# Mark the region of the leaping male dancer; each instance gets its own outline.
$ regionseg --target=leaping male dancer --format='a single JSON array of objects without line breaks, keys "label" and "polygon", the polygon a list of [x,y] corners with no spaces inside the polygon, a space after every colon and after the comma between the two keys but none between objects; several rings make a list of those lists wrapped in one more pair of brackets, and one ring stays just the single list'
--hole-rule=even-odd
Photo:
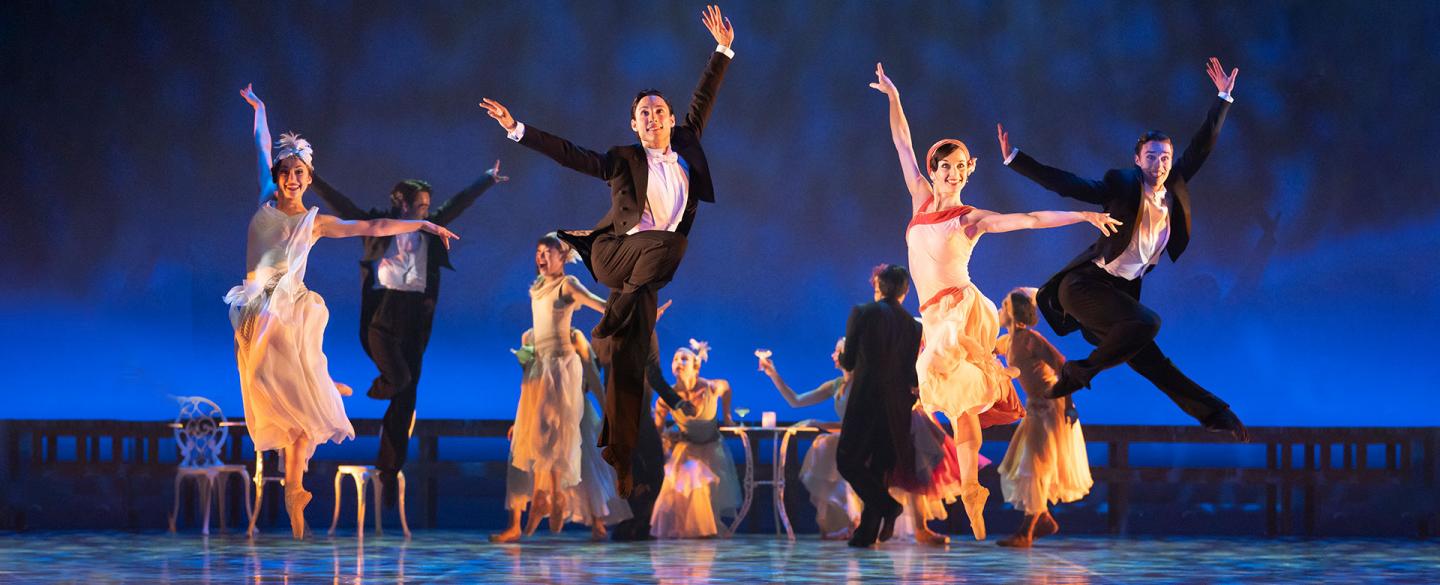
[{"label": "leaping male dancer", "polygon": [[1140,302],[1141,281],[1166,253],[1175,262],[1187,247],[1191,230],[1189,183],[1214,148],[1230,105],[1238,68],[1226,75],[1218,59],[1211,58],[1205,67],[1218,92],[1203,123],[1172,168],[1173,145],[1168,135],[1151,130],[1136,140],[1133,167],[1108,171],[1101,180],[1089,180],[1042,164],[1011,146],[1008,134],[997,124],[997,133],[1006,166],[1059,195],[1102,206],[1107,213],[1122,222],[1117,233],[1102,236],[1039,289],[1036,303],[1057,334],[1066,335],[1078,329],[1095,348],[1086,358],[1066,362],[1048,397],[1060,398],[1088,386],[1095,374],[1124,363],[1147,379],[1208,430],[1229,433],[1239,441],[1249,441],[1248,431],[1226,403],[1186,376],[1163,353],[1154,340],[1160,328],[1160,316]]},{"label": "leaping male dancer", "polygon": [[578,251],[595,280],[611,289],[604,315],[592,334],[598,358],[609,364],[605,372],[606,394],[601,454],[616,471],[619,494],[629,497],[632,484],[631,460],[640,426],[649,423],[644,414],[646,380],[669,405],[690,415],[694,407],[678,397],[663,377],[652,341],[656,317],[657,291],[671,280],[687,248],[687,235],[694,222],[699,201],[714,202],[710,172],[700,138],[727,67],[733,57],[734,29],[716,5],[705,8],[701,20],[717,42],[682,122],[678,125],[669,103],[657,89],[641,90],[632,102],[630,128],[639,136],[640,144],[616,146],[601,154],[515,120],[505,106],[487,97],[480,105],[508,132],[508,137],[555,160],[561,165],[608,182],[611,189],[611,208],[592,231],[559,231],[559,235]]}]

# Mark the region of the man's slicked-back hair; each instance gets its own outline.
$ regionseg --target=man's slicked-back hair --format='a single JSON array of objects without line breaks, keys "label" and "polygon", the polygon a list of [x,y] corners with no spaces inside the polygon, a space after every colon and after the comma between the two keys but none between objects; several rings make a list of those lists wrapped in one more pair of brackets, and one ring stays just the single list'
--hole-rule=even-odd
[{"label": "man's slicked-back hair", "polygon": [[1145,144],[1156,141],[1171,144],[1173,149],[1173,143],[1171,137],[1164,133],[1156,130],[1151,130],[1144,133],[1137,141],[1134,148],[1135,155],[1139,155]]},{"label": "man's slicked-back hair", "polygon": [[669,105],[668,98],[666,98],[660,90],[651,88],[652,89],[644,89],[638,92],[633,101],[630,112],[633,121],[635,118],[635,110],[639,103],[646,98],[652,96],[658,97],[665,101],[667,108]]},{"label": "man's slicked-back hair", "polygon": [[910,276],[907,269],[903,265],[881,264],[875,268],[872,274],[883,297],[893,300],[898,300],[908,293]]}]

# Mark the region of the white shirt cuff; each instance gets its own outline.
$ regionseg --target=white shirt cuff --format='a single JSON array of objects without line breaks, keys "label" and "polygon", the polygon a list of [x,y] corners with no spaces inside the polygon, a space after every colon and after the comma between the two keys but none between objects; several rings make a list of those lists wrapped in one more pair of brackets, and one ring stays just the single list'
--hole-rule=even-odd
[{"label": "white shirt cuff", "polygon": [[727,58],[734,59],[734,51],[730,47],[723,45],[717,44],[715,51],[724,54]]},{"label": "white shirt cuff", "polygon": [[1008,166],[1014,159],[1018,155],[1019,151],[1018,147],[1016,148],[1012,148],[1011,152],[1008,154],[1004,160],[1004,165]]},{"label": "white shirt cuff", "polygon": [[1228,102],[1233,103],[1233,97],[1227,92],[1222,91],[1218,93],[1218,97]]},{"label": "white shirt cuff", "polygon": [[517,121],[515,129],[507,134],[507,138],[511,139],[512,141],[519,142],[522,140],[525,132],[525,125],[521,122]]}]

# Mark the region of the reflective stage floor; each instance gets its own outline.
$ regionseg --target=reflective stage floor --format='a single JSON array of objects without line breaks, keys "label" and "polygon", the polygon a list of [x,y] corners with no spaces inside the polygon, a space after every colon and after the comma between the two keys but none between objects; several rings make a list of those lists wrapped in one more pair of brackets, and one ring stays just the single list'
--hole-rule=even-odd
[{"label": "reflective stage floor", "polygon": [[1281,540],[1225,538],[1166,538],[1148,539],[1077,536],[1047,538],[1032,550],[1001,549],[990,542],[958,542],[945,549],[896,542],[866,551],[804,537],[792,543],[766,536],[748,535],[722,540],[627,543],[592,543],[580,532],[541,536],[516,546],[488,544],[485,533],[466,531],[418,531],[408,543],[397,535],[369,536],[361,543],[351,533],[294,543],[283,533],[271,531],[252,541],[237,533],[206,538],[194,533],[49,532],[0,534],[0,583],[633,583],[839,583],[860,582],[967,583],[1271,583],[1294,582],[1365,583],[1440,583],[1440,542],[1408,540]]}]

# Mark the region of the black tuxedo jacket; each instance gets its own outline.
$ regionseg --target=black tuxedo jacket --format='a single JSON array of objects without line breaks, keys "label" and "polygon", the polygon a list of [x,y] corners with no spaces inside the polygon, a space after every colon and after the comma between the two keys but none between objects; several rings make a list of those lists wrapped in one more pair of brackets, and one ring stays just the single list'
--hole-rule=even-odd
[{"label": "black tuxedo jacket", "polygon": [[[362,238],[364,254],[360,262],[362,277],[362,297],[360,327],[361,343],[369,353],[367,329],[379,304],[381,290],[376,288],[376,268],[390,246],[394,236],[367,236]],[[422,328],[428,332],[438,294],[441,268],[454,269],[449,259],[449,252],[441,238],[427,232],[421,232],[427,247],[425,303],[426,321]],[[352,201],[316,175],[312,185],[320,197],[335,215],[345,220],[367,220],[383,218],[396,218],[388,208],[363,210]],[[426,220],[442,226],[448,225],[467,209],[487,190],[496,184],[494,178],[487,173],[459,193],[432,209]]]},{"label": "black tuxedo jacket", "polygon": [[[548,156],[565,167],[607,181],[611,189],[611,204],[607,213],[590,232],[569,232],[569,241],[579,240],[582,254],[589,268],[588,245],[594,238],[607,233],[624,234],[640,222],[647,201],[648,165],[644,148],[638,144],[613,147],[603,154],[579,146],[526,123],[521,144]],[[718,51],[712,53],[684,117],[672,130],[671,147],[688,165],[688,194],[686,207],[677,231],[687,236],[694,221],[699,201],[715,202],[710,170],[700,140],[727,67],[731,59]]]},{"label": "black tuxedo jacket", "polygon": [[[1008,166],[1015,171],[1059,195],[1102,206],[1104,211],[1123,223],[1113,235],[1100,237],[1041,287],[1037,295],[1037,302],[1047,321],[1058,334],[1065,335],[1079,328],[1079,324],[1059,305],[1058,290],[1060,282],[1071,270],[1102,257],[1107,262],[1112,261],[1123,253],[1133,238],[1142,201],[1141,191],[1143,176],[1138,166],[1107,171],[1101,180],[1084,179],[1066,171],[1044,165],[1020,151]],[[1174,164],[1165,184],[1171,203],[1169,207],[1170,232],[1166,250],[1172,261],[1177,260],[1187,247],[1191,231],[1191,208],[1188,182],[1200,168],[1213,150],[1231,103],[1217,97],[1210,109],[1204,122]],[[1135,298],[1139,298],[1140,282],[1138,278],[1133,283]]]},{"label": "black tuxedo jacket", "polygon": [[882,300],[855,306],[849,316],[841,364],[844,368],[853,371],[851,393],[848,399],[841,434],[851,434],[853,440],[863,437],[863,444],[873,446],[870,456],[884,464],[900,464],[906,469],[913,469],[913,439],[910,432],[911,410],[916,400],[913,389],[919,385],[915,364],[920,351],[923,327],[898,301]]}]

